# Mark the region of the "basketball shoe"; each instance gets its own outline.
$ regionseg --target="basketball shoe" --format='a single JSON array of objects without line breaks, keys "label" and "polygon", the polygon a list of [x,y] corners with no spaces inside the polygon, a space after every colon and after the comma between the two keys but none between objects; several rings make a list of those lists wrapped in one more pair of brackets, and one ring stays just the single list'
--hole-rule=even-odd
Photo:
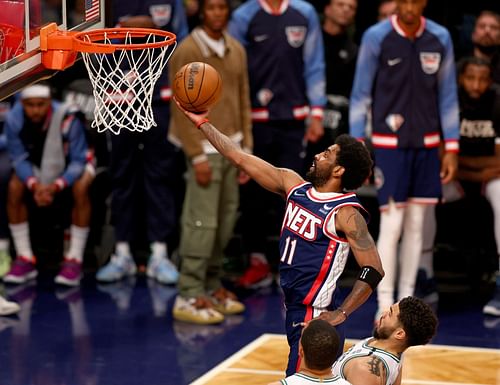
[{"label": "basketball shoe", "polygon": [[500,316],[500,273],[497,273],[496,281],[496,285],[495,292],[493,297],[483,308],[483,313],[487,315],[498,316]]},{"label": "basketball shoe", "polygon": [[7,300],[1,296],[0,297],[0,316],[4,316],[14,314],[20,311],[20,307],[17,303],[13,302]]},{"label": "basketball shoe", "polygon": [[173,309],[173,317],[175,320],[204,325],[218,324],[224,321],[224,315],[215,309],[213,304],[208,298],[201,296],[198,297],[184,298],[179,295],[176,298]]},{"label": "basketball shoe", "polygon": [[64,259],[61,269],[57,276],[55,278],[55,283],[68,286],[78,286],[82,278],[82,264],[78,260],[72,259]]},{"label": "basketball shoe", "polygon": [[260,253],[252,253],[250,256],[250,265],[241,277],[237,280],[236,285],[247,289],[256,289],[261,288],[268,287],[272,284],[273,280],[269,265],[264,255]]},{"label": "basketball shoe", "polygon": [[5,275],[3,279],[5,283],[21,284],[35,278],[38,274],[34,263],[30,260],[22,256],[18,256],[14,261],[11,267],[9,272]]},{"label": "basketball shoe", "polygon": [[163,284],[167,285],[172,284],[176,284],[179,277],[179,273],[175,265],[170,261],[166,255],[160,257],[156,256],[151,256],[148,263],[146,272],[147,276],[154,279]]},{"label": "basketball shoe", "polygon": [[104,282],[113,282],[118,281],[128,276],[136,275],[137,268],[135,263],[130,255],[113,254],[109,262],[98,270],[96,277],[97,281]]},{"label": "basketball shoe", "polygon": [[219,312],[225,315],[230,315],[239,314],[245,311],[245,305],[238,300],[235,294],[231,292],[223,287],[220,288],[211,293],[211,299],[214,304],[214,308]]}]

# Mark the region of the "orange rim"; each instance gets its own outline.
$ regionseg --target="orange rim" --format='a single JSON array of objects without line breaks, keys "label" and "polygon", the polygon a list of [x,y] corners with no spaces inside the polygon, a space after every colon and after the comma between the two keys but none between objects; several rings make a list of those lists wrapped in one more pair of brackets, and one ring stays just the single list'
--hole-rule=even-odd
[{"label": "orange rim", "polygon": [[[174,33],[157,29],[141,28],[111,28],[107,29],[99,29],[76,33],[72,36],[74,40],[74,50],[81,52],[94,53],[108,53],[117,50],[128,50],[151,49],[167,46],[175,43],[177,37]],[[164,40],[150,43],[128,44],[102,43],[105,39],[111,40],[127,38],[125,37],[138,38],[145,37],[150,35],[154,35],[165,38]]]}]

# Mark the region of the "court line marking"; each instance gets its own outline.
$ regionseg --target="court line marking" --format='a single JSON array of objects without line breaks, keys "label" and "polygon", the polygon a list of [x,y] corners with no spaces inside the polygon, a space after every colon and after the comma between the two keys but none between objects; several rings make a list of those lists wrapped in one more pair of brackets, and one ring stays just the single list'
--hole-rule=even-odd
[{"label": "court line marking", "polygon": [[[199,378],[189,384],[192,385],[200,385],[204,384],[224,371],[229,372],[234,372],[267,375],[284,375],[283,371],[275,371],[230,367],[245,356],[265,343],[270,340],[275,339],[286,341],[286,336],[281,334],[265,333],[233,354]],[[439,350],[445,349],[450,350],[473,351],[479,351],[500,354],[500,349],[467,347],[448,345],[439,345],[429,344],[421,347],[415,347],[415,349],[422,348],[429,348]],[[469,383],[445,382],[407,379],[402,382],[404,384],[409,383],[423,385],[486,385],[488,384]],[[355,339],[346,339],[346,342],[353,344],[360,341]]]},{"label": "court line marking", "polygon": [[269,340],[276,336],[282,336],[278,334],[266,334],[268,333],[262,335],[250,343],[245,346],[241,349],[216,366],[205,374],[194,381],[189,385],[200,385],[204,384],[217,375],[225,370],[234,363],[262,345]]}]

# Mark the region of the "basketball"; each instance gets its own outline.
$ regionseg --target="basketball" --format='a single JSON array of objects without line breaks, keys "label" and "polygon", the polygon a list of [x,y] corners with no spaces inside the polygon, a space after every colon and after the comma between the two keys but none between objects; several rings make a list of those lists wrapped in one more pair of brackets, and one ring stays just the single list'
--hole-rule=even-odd
[{"label": "basketball", "polygon": [[222,88],[222,80],[218,72],[211,65],[201,62],[192,62],[183,66],[175,75],[172,86],[174,95],[181,105],[187,110],[191,112],[202,112],[206,111],[217,102],[220,96]]}]

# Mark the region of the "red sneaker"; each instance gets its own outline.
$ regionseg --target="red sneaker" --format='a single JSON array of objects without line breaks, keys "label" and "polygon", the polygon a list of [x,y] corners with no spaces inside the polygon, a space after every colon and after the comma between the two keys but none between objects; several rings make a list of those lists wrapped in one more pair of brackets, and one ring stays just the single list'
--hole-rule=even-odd
[{"label": "red sneaker", "polygon": [[236,285],[244,288],[251,289],[256,289],[260,288],[269,287],[272,283],[273,279],[272,275],[270,271],[270,267],[265,258],[259,257],[251,256],[250,261],[250,265],[241,277],[237,280]]}]

